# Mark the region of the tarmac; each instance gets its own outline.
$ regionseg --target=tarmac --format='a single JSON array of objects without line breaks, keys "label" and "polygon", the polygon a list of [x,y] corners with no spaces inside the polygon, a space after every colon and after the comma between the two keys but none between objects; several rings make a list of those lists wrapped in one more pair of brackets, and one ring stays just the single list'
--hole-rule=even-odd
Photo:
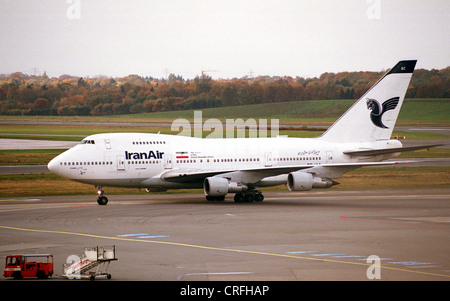
[{"label": "tarmac", "polygon": [[298,193],[286,192],[265,192],[265,200],[261,203],[239,204],[233,202],[230,195],[224,202],[207,202],[202,194],[173,194],[111,195],[107,206],[97,206],[95,196],[73,196],[6,198],[0,198],[0,256],[24,253],[53,253],[56,273],[61,273],[63,264],[72,255],[80,255],[86,247],[115,245],[117,261],[111,263],[109,270],[113,280],[145,281],[271,281],[338,280],[371,281],[378,264],[380,280],[450,281],[449,241],[450,219],[449,189],[376,189],[363,191],[355,190],[342,191],[324,190]]},{"label": "tarmac", "polygon": [[[368,281],[385,280],[450,281],[450,243],[449,239],[450,221],[450,188],[425,189],[332,190],[316,190],[309,192],[264,192],[265,200],[261,203],[242,204],[234,203],[230,194],[224,202],[207,202],[202,194],[189,193],[183,194],[111,195],[107,206],[97,206],[96,196],[63,196],[0,198],[0,258],[10,254],[31,253],[53,253],[56,273],[62,273],[62,266],[71,255],[79,255],[88,247],[115,245],[118,261],[112,262],[109,270],[113,280],[138,281],[264,281],[343,280]],[[0,139],[0,149],[69,148],[78,142]],[[30,166],[0,166],[0,174],[48,173],[46,165]],[[414,159],[415,163],[407,166],[449,166],[449,159]],[[412,143],[426,144],[443,143],[448,147],[449,138],[436,141],[416,141]],[[431,130],[448,134],[449,128]],[[61,280],[58,276],[46,281]],[[4,266],[0,264],[0,271],[3,275]]]}]

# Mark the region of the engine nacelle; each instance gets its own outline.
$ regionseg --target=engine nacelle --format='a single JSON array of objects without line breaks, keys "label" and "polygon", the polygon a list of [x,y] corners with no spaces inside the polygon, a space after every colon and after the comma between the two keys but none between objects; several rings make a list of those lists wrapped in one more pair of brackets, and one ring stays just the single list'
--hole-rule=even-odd
[{"label": "engine nacelle", "polygon": [[316,177],[309,173],[303,172],[293,172],[288,175],[287,185],[290,191],[308,191],[314,188],[328,188],[334,185],[335,181],[334,183],[330,178]]},{"label": "engine nacelle", "polygon": [[209,177],[204,180],[204,191],[205,195],[210,196],[224,196],[230,192],[234,193],[248,190],[248,187],[246,185],[234,182],[229,182],[228,179],[220,177]]},{"label": "engine nacelle", "polygon": [[287,185],[290,191],[308,191],[312,189],[313,183],[313,177],[310,173],[302,172],[295,172],[293,173],[289,173],[288,178]]}]

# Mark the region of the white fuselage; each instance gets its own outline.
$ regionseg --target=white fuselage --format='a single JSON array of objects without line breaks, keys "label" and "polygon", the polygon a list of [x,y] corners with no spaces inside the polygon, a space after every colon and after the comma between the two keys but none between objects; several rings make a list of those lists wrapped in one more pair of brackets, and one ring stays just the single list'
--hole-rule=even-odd
[{"label": "white fuselage", "polygon": [[[204,139],[170,135],[139,133],[111,133],[93,135],[86,138],[79,144],[53,159],[48,165],[50,170],[65,178],[83,183],[101,186],[135,187],[140,188],[189,188],[202,187],[203,181],[192,181],[183,183],[167,181],[160,177],[169,171],[210,170],[242,170],[254,168],[262,169],[266,168],[299,165],[310,165],[313,172],[320,176],[326,176],[332,178],[338,178],[342,174],[332,175],[327,174],[321,175],[321,165],[327,164],[361,162],[361,157],[352,157],[342,153],[347,150],[354,149],[397,147],[401,146],[400,142],[393,140],[379,142],[361,143],[334,143],[312,138],[289,138],[285,137],[269,138]],[[370,161],[379,161],[393,156],[391,154],[382,156],[370,157]],[[281,184],[286,179],[278,177],[274,185]],[[258,180],[260,186],[269,186],[266,182]]]},{"label": "white fuselage", "polygon": [[399,155],[403,149],[401,143],[390,138],[417,60],[408,60],[399,62],[376,83],[358,100],[321,136],[316,138],[289,138],[285,137],[267,138],[207,139],[168,135],[137,133],[115,133],[93,135],[85,138],[80,144],[58,156],[48,164],[49,169],[62,177],[88,184],[99,186],[98,204],[107,204],[107,199],[103,194],[103,186],[117,186],[153,189],[186,188],[204,188],[207,200],[223,200],[227,193],[235,193],[235,202],[248,201],[262,202],[263,197],[258,187],[286,184],[291,191],[307,191],[313,188],[329,188],[337,183],[332,180],[340,177],[346,172],[362,166],[398,164],[400,162],[378,162]]}]

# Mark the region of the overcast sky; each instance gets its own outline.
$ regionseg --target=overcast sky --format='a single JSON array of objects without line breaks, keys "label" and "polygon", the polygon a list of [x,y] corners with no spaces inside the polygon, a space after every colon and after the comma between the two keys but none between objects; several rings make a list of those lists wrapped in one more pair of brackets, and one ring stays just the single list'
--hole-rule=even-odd
[{"label": "overcast sky", "polygon": [[186,79],[200,75],[202,70],[215,70],[208,73],[214,78],[226,78],[263,75],[296,76],[311,77],[326,72],[357,71],[381,71],[391,67],[398,61],[404,59],[418,59],[417,68],[444,68],[450,65],[450,0],[363,0],[330,1],[322,0],[258,0],[96,0],[0,0],[0,73],[22,72],[30,74],[47,72],[50,77],[65,74],[80,76],[122,76],[133,74],[144,76],[163,77],[171,73],[182,75]]}]

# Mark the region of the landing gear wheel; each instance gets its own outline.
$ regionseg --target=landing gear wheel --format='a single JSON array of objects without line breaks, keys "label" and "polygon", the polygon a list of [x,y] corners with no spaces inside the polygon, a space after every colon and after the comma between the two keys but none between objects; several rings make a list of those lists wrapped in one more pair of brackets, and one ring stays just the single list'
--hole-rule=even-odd
[{"label": "landing gear wheel", "polygon": [[100,205],[106,205],[108,202],[108,198],[105,196],[99,196],[97,200],[97,203]]},{"label": "landing gear wheel", "polygon": [[234,197],[234,201],[237,203],[243,203],[244,201],[244,196],[240,193],[236,193]]},{"label": "landing gear wheel", "polygon": [[259,193],[255,195],[255,202],[262,202],[264,199],[264,197],[262,193]]},{"label": "landing gear wheel", "polygon": [[105,195],[104,197],[104,190],[103,186],[96,186],[98,196],[97,203],[100,205],[105,205],[108,203],[108,199]]},{"label": "landing gear wheel", "polygon": [[251,193],[247,194],[245,194],[244,197],[244,202],[249,203],[255,202],[254,201],[255,199],[253,194]]},{"label": "landing gear wheel", "polygon": [[264,199],[264,197],[262,193],[258,192],[249,192],[247,193],[236,193],[234,197],[234,201],[237,203],[243,203],[262,202]]}]

